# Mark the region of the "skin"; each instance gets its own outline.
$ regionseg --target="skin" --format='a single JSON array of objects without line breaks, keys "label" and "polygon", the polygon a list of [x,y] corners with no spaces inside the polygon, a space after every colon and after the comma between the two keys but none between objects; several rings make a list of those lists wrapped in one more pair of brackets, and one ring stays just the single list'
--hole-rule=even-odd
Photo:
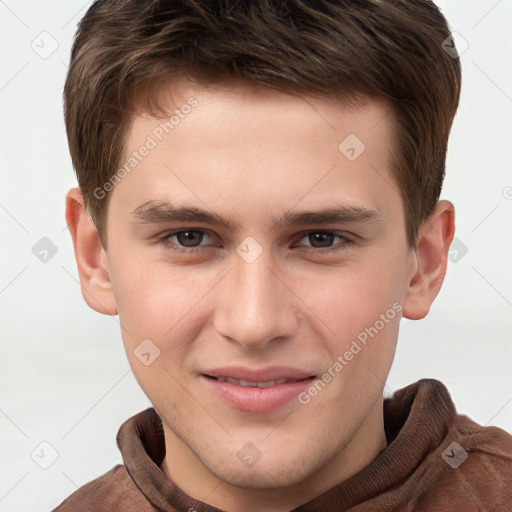
[{"label": "skin", "polygon": [[[294,400],[271,412],[259,413],[235,410],[210,391],[199,376],[208,368],[231,365],[259,368],[282,364],[320,376],[351,347],[351,342],[398,302],[406,319],[423,319],[440,289],[447,266],[447,253],[455,229],[453,204],[440,200],[434,213],[420,228],[416,248],[407,245],[402,197],[390,167],[392,117],[385,101],[367,98],[359,105],[287,95],[275,91],[231,85],[213,88],[183,82],[174,84],[161,99],[172,112],[193,96],[198,104],[111,192],[107,223],[108,252],[103,249],[89,216],[83,214],[84,203],[78,188],[68,191],[66,215],[73,240],[84,299],[96,312],[119,316],[127,356],[136,378],[163,420],[167,453],[161,469],[188,494],[228,511],[286,511],[310,500],[364,468],[386,446],[382,410],[384,385],[394,356],[401,314],[395,315],[307,405]],[[170,221],[160,223],[139,221],[131,212],[151,199],[196,207],[232,220],[233,229],[201,222]],[[288,225],[276,223],[286,212],[314,211],[342,205],[364,208],[377,213],[373,220]],[[126,144],[126,155],[141,147],[160,121],[141,113],[133,120]],[[355,134],[367,147],[352,163],[337,148],[349,134]],[[133,353],[143,339],[151,339],[161,354],[147,367]],[[250,235],[264,251],[250,264],[235,251],[238,245]],[[170,247],[159,243],[158,237],[179,229],[199,230],[189,248],[185,239],[173,237]],[[236,453],[250,441],[262,456],[251,468],[242,464]],[[319,235],[307,236],[309,232],[328,231],[327,242]],[[199,252],[174,252],[171,247],[189,250],[195,244]]]}]

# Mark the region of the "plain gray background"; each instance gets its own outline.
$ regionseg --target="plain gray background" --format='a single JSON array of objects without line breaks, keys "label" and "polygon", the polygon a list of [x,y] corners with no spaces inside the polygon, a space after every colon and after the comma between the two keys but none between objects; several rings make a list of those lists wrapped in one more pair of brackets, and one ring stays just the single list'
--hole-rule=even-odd
[{"label": "plain gray background", "polygon": [[[0,222],[1,237],[0,298],[1,371],[0,438],[0,511],[47,511],[79,487],[122,461],[114,440],[121,422],[150,405],[130,371],[123,348],[117,317],[102,316],[89,308],[81,296],[71,239],[64,217],[65,194],[76,182],[68,153],[62,113],[62,92],[72,39],[77,23],[91,2],[72,0],[0,0],[1,67],[0,72],[1,143]],[[443,198],[453,201],[457,212],[457,238],[444,287],[425,321],[403,321],[395,361],[386,386],[386,393],[428,376],[445,382],[459,410],[482,425],[493,424],[512,432],[512,353],[510,334],[512,326],[511,223],[512,206],[511,141],[512,96],[511,53],[512,0],[445,0],[438,3],[448,19],[462,54],[463,84],[461,104],[451,136]],[[43,236],[56,247],[44,263],[36,257]]]}]

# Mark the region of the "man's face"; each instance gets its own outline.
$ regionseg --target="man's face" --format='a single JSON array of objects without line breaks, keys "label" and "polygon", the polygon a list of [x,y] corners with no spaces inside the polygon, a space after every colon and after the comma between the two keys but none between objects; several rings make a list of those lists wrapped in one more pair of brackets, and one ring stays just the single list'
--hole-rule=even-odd
[{"label": "man's face", "polygon": [[[176,460],[196,461],[197,471],[248,489],[294,486],[332,468],[342,467],[355,440],[382,438],[382,392],[393,358],[398,332],[401,306],[414,270],[407,242],[402,201],[389,164],[393,147],[390,132],[391,115],[387,103],[367,99],[363,106],[351,107],[332,101],[303,98],[267,91],[230,88],[204,89],[184,83],[174,89],[168,108],[179,111],[168,134],[156,119],[141,115],[134,119],[126,144],[126,160],[137,150],[137,163],[113,190],[108,215],[108,263],[126,351],[135,376],[164,422],[167,448]],[[167,202],[167,218],[159,209],[147,210]]]}]

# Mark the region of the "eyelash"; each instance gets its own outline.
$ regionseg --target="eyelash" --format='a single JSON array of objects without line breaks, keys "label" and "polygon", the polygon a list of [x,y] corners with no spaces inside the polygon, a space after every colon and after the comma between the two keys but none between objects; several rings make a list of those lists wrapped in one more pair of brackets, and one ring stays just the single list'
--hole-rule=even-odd
[{"label": "eyelash", "polygon": [[[201,252],[205,250],[204,246],[184,248],[178,244],[171,242],[170,239],[174,236],[189,231],[195,232],[207,235],[209,234],[203,230],[195,229],[184,229],[165,233],[158,238],[159,243],[165,247],[175,252],[188,254]],[[320,253],[324,254],[343,250],[354,244],[354,241],[350,239],[343,234],[335,231],[317,230],[310,230],[302,234],[300,240],[312,234],[316,234],[320,233],[327,234],[331,234],[341,239],[343,241],[333,246],[325,248],[309,247],[309,251],[315,254]]]}]

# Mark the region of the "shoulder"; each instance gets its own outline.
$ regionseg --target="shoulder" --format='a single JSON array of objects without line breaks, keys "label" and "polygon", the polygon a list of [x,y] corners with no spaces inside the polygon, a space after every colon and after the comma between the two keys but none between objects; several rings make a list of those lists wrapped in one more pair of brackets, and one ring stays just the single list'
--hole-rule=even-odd
[{"label": "shoulder", "polygon": [[124,465],[119,464],[103,475],[88,483],[78,489],[56,508],[53,512],[152,512],[156,510],[147,500],[134,483],[127,472]]},{"label": "shoulder", "polygon": [[492,426],[481,426],[466,416],[457,414],[453,427],[439,447],[430,456],[430,469],[437,473],[434,486],[435,492],[424,496],[424,501],[420,500],[428,511],[453,510],[446,506],[457,497],[457,506],[469,511],[489,510],[495,512],[503,512],[512,510],[512,436],[502,429]]}]

